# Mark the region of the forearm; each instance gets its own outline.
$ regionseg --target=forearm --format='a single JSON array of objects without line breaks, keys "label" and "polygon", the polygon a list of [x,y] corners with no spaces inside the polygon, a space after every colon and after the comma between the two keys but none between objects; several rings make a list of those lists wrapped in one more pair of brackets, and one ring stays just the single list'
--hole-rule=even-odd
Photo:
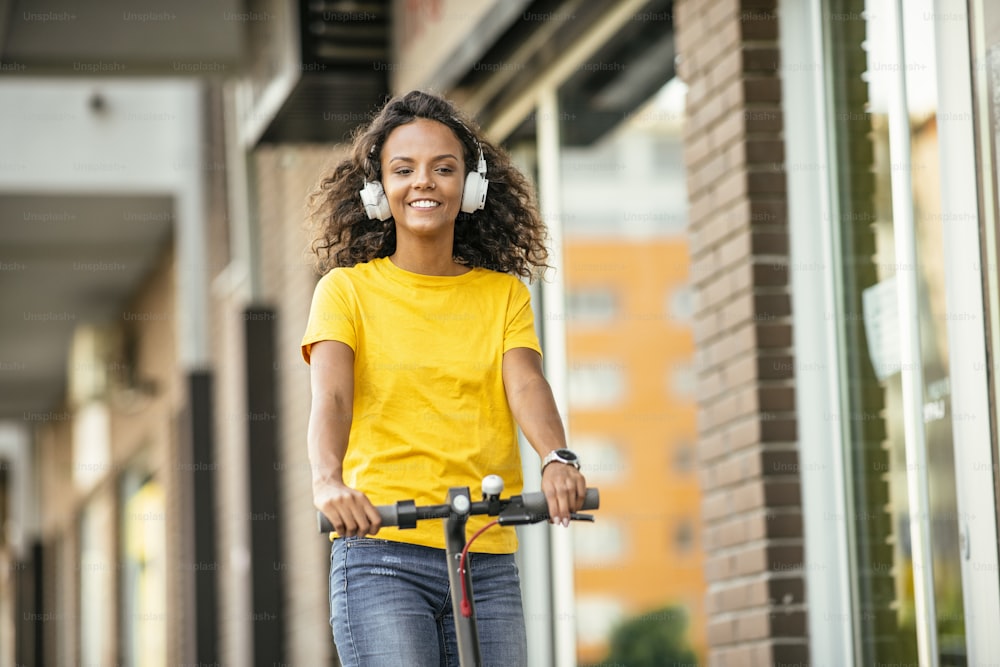
[{"label": "forearm", "polygon": [[347,449],[351,425],[351,414],[345,411],[344,405],[337,405],[338,401],[314,401],[307,432],[307,448],[310,464],[314,489],[322,485],[343,483],[343,462]]},{"label": "forearm", "polygon": [[353,377],[354,351],[344,343],[323,341],[313,346],[311,367],[312,401],[307,437],[307,448],[312,471],[313,498],[315,506],[328,518],[338,534],[345,537],[378,533],[381,523],[380,517],[363,492],[348,487],[343,481],[343,463],[348,447],[353,414]]},{"label": "forearm", "polygon": [[[531,445],[543,460],[551,451],[566,448],[566,433],[552,391],[542,371],[540,354],[527,348],[515,348],[505,353],[503,369],[504,382],[511,411]],[[570,515],[581,507],[586,493],[585,480],[577,466],[560,464],[547,466],[542,473],[542,490],[545,494],[551,520],[565,525],[569,525]]]},{"label": "forearm", "polygon": [[335,532],[344,537],[377,533],[381,524],[380,517],[363,492],[349,487],[343,481],[343,462],[347,449],[351,423],[350,402],[345,400],[330,401],[322,399],[314,402],[307,438],[309,459],[311,464],[314,505],[330,520]]},{"label": "forearm", "polygon": [[528,441],[542,459],[551,451],[566,447],[566,433],[549,384],[544,377],[539,375],[532,378],[509,396],[509,403],[514,417]]},{"label": "forearm", "polygon": [[[510,393],[508,400],[516,419],[529,442],[537,453],[543,460],[552,451],[566,448],[566,434],[550,386],[540,373],[522,382],[516,391]],[[575,466],[556,464],[544,467],[542,477],[542,490],[545,494],[552,520],[565,526],[569,524],[571,513],[579,509],[582,504],[586,489],[584,477]]]},{"label": "forearm", "polygon": [[307,451],[311,466],[314,491],[328,484],[342,484],[343,461],[347,451],[353,414],[353,377],[354,355],[353,350],[345,344],[332,341],[322,341],[313,345],[310,371],[312,398],[307,435]]}]

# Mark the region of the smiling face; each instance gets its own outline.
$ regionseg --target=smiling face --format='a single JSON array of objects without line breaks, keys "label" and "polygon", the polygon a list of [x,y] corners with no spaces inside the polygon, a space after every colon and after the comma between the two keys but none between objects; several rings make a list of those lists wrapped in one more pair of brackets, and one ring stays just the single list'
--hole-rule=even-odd
[{"label": "smiling face", "polygon": [[396,128],[389,133],[381,152],[382,183],[396,226],[397,242],[407,242],[407,237],[439,237],[443,235],[453,238],[455,221],[460,210],[465,178],[463,146],[453,131],[441,122],[419,118]]}]

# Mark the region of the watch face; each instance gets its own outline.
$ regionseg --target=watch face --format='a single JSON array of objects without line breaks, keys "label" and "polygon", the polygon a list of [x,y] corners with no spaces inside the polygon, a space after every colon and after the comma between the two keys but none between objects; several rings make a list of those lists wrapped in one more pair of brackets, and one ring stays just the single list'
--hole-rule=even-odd
[{"label": "watch face", "polygon": [[558,449],[555,453],[559,458],[568,461],[576,461],[578,458],[576,454],[570,450],[566,449]]}]

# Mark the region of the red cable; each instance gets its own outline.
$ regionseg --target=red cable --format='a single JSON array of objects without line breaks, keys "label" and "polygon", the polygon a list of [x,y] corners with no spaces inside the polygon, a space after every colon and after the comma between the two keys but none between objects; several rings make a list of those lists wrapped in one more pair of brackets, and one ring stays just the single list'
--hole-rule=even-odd
[{"label": "red cable", "polygon": [[465,565],[468,552],[472,543],[476,539],[488,529],[498,524],[498,520],[495,519],[477,531],[466,543],[461,554],[459,564],[459,573],[461,581],[462,594],[461,607],[462,617],[469,618],[472,612],[472,606],[469,601],[468,597],[465,573]]}]

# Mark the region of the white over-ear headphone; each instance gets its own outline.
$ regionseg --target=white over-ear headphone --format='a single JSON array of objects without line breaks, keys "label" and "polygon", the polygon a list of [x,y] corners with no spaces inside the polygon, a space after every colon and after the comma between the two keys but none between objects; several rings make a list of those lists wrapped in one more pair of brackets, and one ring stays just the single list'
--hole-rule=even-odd
[{"label": "white over-ear headphone", "polygon": [[369,219],[376,219],[384,221],[391,217],[390,209],[382,184],[378,181],[373,182],[369,181],[365,181],[364,188],[359,192],[367,215]]},{"label": "white over-ear headphone", "polygon": [[468,172],[463,192],[461,211],[468,213],[473,213],[478,210],[482,210],[485,206],[489,182],[486,177],[487,166],[481,146],[477,145],[479,149],[477,172]]},{"label": "white over-ear headphone", "polygon": [[[489,182],[486,177],[487,166],[481,146],[477,145],[479,149],[477,171],[468,173],[466,179],[463,192],[461,211],[468,213],[472,213],[485,207],[488,186]],[[368,218],[384,221],[392,216],[381,182],[377,181],[365,181],[363,189],[359,191]]]}]

